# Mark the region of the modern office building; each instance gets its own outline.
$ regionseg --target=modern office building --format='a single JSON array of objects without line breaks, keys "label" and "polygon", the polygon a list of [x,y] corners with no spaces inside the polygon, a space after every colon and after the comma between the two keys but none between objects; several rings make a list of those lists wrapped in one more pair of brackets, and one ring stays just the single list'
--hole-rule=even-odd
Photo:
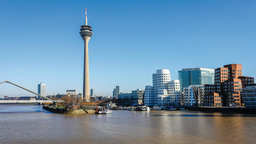
[{"label": "modern office building", "polygon": [[133,92],[123,93],[118,94],[118,100],[117,100],[119,105],[126,106],[130,106],[134,105],[143,104],[144,92],[144,90],[138,89],[136,90],[131,91]]},{"label": "modern office building", "polygon": [[94,94],[94,89],[90,89],[90,96],[93,96]]},{"label": "modern office building", "polygon": [[84,71],[83,84],[83,98],[85,102],[90,102],[90,95],[89,78],[89,58],[88,47],[88,43],[90,39],[93,34],[91,27],[92,26],[87,25],[87,9],[84,11],[86,12],[85,17],[85,25],[82,25],[79,33],[80,33],[81,36],[84,42],[84,69],[83,73]]},{"label": "modern office building", "polygon": [[177,105],[181,103],[181,96],[179,80],[171,80],[171,76],[169,70],[167,69],[158,69],[152,76],[153,86],[147,86],[145,87],[144,102],[145,105],[153,106],[154,105]]},{"label": "modern office building", "polygon": [[242,89],[242,93],[241,94],[242,100],[246,107],[256,107],[256,84],[251,84],[250,86],[246,86],[246,87]]},{"label": "modern office building", "polygon": [[241,95],[241,89],[247,85],[253,83],[254,83],[254,79],[255,78],[242,76],[242,65],[240,64],[230,64],[228,65],[224,65],[224,67],[216,68],[215,70],[215,74],[214,85],[205,85],[205,89],[204,104],[205,106],[212,105],[219,106],[220,104],[226,106],[241,106],[242,102]]},{"label": "modern office building", "polygon": [[[38,84],[38,94],[42,95],[43,96],[47,96],[46,89],[46,84],[45,84],[41,82],[42,83]],[[38,95],[38,99],[41,99],[40,95],[39,97]]]},{"label": "modern office building", "polygon": [[113,98],[117,98],[118,96],[119,93],[120,95],[120,88],[121,87],[117,86],[116,87],[113,91]]},{"label": "modern office building", "polygon": [[180,71],[178,71],[178,76],[179,78],[181,91],[183,91],[183,88],[192,85],[196,85],[213,84],[214,82],[214,69],[200,68],[185,68]]}]

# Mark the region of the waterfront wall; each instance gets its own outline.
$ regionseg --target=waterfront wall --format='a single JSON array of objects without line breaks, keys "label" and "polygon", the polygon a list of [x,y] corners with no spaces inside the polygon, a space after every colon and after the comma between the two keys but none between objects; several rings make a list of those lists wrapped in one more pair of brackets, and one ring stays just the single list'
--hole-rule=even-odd
[{"label": "waterfront wall", "polygon": [[77,109],[73,110],[69,110],[65,111],[65,114],[95,114],[95,110],[91,110],[81,109]]},{"label": "waterfront wall", "polygon": [[217,112],[232,113],[245,113],[252,114],[256,114],[256,109],[254,108],[207,108],[193,107],[189,107],[188,109],[193,111],[197,111],[210,112]]}]

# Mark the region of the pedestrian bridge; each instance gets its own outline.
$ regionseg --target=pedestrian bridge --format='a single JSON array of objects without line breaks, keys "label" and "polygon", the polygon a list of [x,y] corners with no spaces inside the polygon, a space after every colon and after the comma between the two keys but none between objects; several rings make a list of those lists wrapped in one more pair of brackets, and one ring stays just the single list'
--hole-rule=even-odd
[{"label": "pedestrian bridge", "polygon": [[13,85],[24,90],[36,95],[44,98],[46,100],[0,100],[0,103],[48,103],[63,102],[60,100],[53,100],[47,97],[32,91],[25,88],[21,86],[16,84],[9,81],[2,81],[4,82],[0,82],[0,84],[4,83],[8,83]]},{"label": "pedestrian bridge", "polygon": [[[20,104],[35,103],[41,104],[44,103],[53,103],[53,101],[51,100],[0,100],[0,104]],[[55,101],[58,102],[62,102],[60,101]]]}]

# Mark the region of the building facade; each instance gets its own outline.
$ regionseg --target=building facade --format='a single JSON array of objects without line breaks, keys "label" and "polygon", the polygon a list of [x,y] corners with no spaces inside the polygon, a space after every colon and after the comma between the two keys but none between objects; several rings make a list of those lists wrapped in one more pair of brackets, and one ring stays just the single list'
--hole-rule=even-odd
[{"label": "building facade", "polygon": [[93,96],[94,94],[94,89],[90,89],[90,96]]},{"label": "building facade", "polygon": [[189,87],[191,85],[196,85],[213,84],[214,82],[214,69],[200,68],[185,68],[180,71],[178,71],[178,76],[179,78],[181,91],[183,91],[184,86],[185,87]]},{"label": "building facade", "polygon": [[[38,84],[38,94],[42,95],[43,96],[47,96],[46,88],[46,84],[45,84],[41,82],[42,83]],[[38,99],[41,99],[40,95],[39,97],[38,95]]]},{"label": "building facade", "polygon": [[123,93],[118,94],[118,100],[117,100],[119,105],[126,106],[138,105],[139,103],[139,105],[143,104],[144,92],[144,90],[138,89],[136,90],[131,91],[133,92]]},{"label": "building facade", "polygon": [[220,104],[224,106],[241,106],[242,102],[241,96],[241,92],[242,88],[249,84],[254,83],[254,78],[250,77],[243,76],[242,73],[242,65],[240,64],[227,64],[229,65],[224,65],[224,67],[216,68],[215,71],[214,85],[205,85],[205,95],[204,99],[205,99],[204,103],[206,103],[203,105],[210,106],[208,105],[215,106],[219,106]]},{"label": "building facade", "polygon": [[66,94],[69,95],[76,95],[77,94],[77,90],[66,90]]},{"label": "building facade", "polygon": [[152,77],[153,86],[147,86],[145,87],[144,104],[147,105],[151,106],[158,105],[179,105],[181,102],[181,98],[180,85],[179,80],[171,80],[171,76],[169,70],[167,69],[160,69],[155,72],[154,74],[153,72]]},{"label": "building facade", "polygon": [[204,94],[203,105],[206,106],[212,106],[221,107],[222,105],[222,100],[219,94],[220,93],[215,92],[217,91],[217,86],[215,85],[205,84],[204,87]]},{"label": "building facade", "polygon": [[116,87],[113,91],[113,98],[117,98],[120,93],[120,88],[121,87],[117,86]]},{"label": "building facade", "polygon": [[150,106],[154,105],[154,90],[153,86],[147,86],[145,87],[144,100],[144,104]]},{"label": "building facade", "polygon": [[183,90],[183,102],[185,106],[201,106],[203,105],[204,97],[204,86],[200,85],[191,85],[188,87],[184,87]]},{"label": "building facade", "polygon": [[246,86],[246,87],[242,89],[242,93],[241,94],[242,100],[245,106],[248,107],[256,107],[256,85],[254,84],[249,85],[251,86]]}]

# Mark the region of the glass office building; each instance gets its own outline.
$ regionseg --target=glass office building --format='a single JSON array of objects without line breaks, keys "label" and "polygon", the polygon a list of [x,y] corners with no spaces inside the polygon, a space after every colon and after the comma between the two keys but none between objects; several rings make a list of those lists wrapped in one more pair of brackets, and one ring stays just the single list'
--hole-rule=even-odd
[{"label": "glass office building", "polygon": [[186,68],[179,71],[178,72],[178,76],[179,78],[181,91],[183,91],[184,86],[185,87],[189,87],[191,85],[199,85],[210,84],[214,84],[214,69],[198,68]]}]

